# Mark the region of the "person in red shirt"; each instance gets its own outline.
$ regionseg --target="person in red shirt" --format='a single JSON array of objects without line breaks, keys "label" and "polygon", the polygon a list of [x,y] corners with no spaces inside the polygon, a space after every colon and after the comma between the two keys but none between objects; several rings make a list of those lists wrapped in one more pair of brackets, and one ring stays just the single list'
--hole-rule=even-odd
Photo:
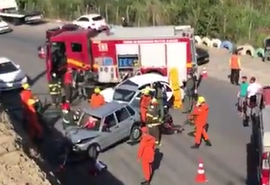
[{"label": "person in red shirt", "polygon": [[72,90],[73,82],[72,69],[70,68],[69,67],[64,75],[63,81],[65,94],[65,98],[67,102],[71,102],[72,96]]},{"label": "person in red shirt", "polygon": [[209,108],[205,101],[205,98],[201,96],[199,97],[198,98],[197,104],[196,106],[191,114],[191,117],[195,116],[195,122],[194,120],[195,128],[195,145],[194,145],[190,148],[197,149],[200,147],[201,141],[203,138],[207,146],[212,146],[211,141],[210,143],[209,137],[206,130],[207,120],[208,118]]},{"label": "person in red shirt", "polygon": [[143,172],[145,181],[141,182],[141,185],[149,185],[150,183],[151,178],[152,174],[152,163],[154,162],[155,152],[155,138],[151,135],[148,132],[148,131],[147,127],[142,127],[142,136],[139,146],[137,157],[138,161],[141,161],[142,167]]},{"label": "person in red shirt", "polygon": [[95,88],[94,90],[94,94],[92,94],[90,101],[89,99],[90,104],[90,108],[97,108],[105,104],[105,100],[102,94],[100,94],[100,90],[99,88]]}]

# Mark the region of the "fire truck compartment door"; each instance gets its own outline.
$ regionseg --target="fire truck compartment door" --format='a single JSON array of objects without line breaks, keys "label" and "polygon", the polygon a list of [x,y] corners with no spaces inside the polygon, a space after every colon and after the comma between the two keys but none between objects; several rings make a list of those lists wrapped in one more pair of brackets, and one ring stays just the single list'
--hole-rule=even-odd
[{"label": "fire truck compartment door", "polygon": [[157,67],[165,67],[166,65],[166,61],[165,44],[163,43],[150,43],[148,44],[140,44],[140,60],[142,67],[146,68]]},{"label": "fire truck compartment door", "polygon": [[186,69],[187,58],[186,54],[187,48],[187,43],[181,42],[177,43],[167,43],[167,65],[168,75],[172,68],[177,68],[179,81],[183,81],[186,80],[187,75],[187,67]]},{"label": "fire truck compartment door", "polygon": [[139,48],[138,44],[117,44],[116,47],[116,51],[117,55],[138,55],[139,53]]},{"label": "fire truck compartment door", "polygon": [[102,65],[99,65],[98,68],[98,81],[101,83],[108,83],[112,82],[113,78],[114,78],[114,74],[115,68],[112,64],[113,64],[113,62],[112,58],[108,57],[104,57],[106,58],[102,58]]}]

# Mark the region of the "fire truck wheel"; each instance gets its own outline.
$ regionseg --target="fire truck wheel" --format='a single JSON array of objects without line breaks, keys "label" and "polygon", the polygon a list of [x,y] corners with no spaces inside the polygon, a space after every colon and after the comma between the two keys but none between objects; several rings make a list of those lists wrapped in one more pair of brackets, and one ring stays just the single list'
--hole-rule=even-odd
[{"label": "fire truck wheel", "polygon": [[130,141],[137,141],[141,138],[142,134],[141,129],[138,125],[134,125],[131,130],[130,132],[130,136],[129,137]]},{"label": "fire truck wheel", "polygon": [[95,160],[98,158],[100,151],[100,146],[97,144],[93,144],[89,146],[87,150],[87,155],[88,153],[89,158],[91,158]]}]

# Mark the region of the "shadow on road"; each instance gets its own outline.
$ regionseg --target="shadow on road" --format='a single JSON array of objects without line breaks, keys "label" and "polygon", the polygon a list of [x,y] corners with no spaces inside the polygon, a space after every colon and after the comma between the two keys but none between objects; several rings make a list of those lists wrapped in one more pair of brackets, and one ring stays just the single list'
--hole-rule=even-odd
[{"label": "shadow on road", "polygon": [[23,149],[27,155],[31,158],[29,147],[36,148],[40,154],[43,160],[38,159],[34,159],[36,163],[46,175],[48,179],[52,185],[75,185],[102,185],[106,184],[115,185],[124,185],[120,180],[115,177],[111,172],[107,171],[103,172],[97,176],[94,176],[89,172],[92,167],[92,162],[85,160],[80,162],[76,162],[68,164],[62,168],[59,168],[59,166],[63,160],[60,156],[59,150],[63,140],[63,135],[54,128],[54,124],[59,117],[52,116],[48,119],[46,123],[48,125],[43,125],[47,129],[44,129],[44,136],[43,141],[35,144],[29,145],[30,141],[25,129],[27,127],[23,123],[23,118],[22,109],[20,103],[21,102],[19,92],[18,91],[14,91],[2,94],[0,100],[4,108],[8,110],[10,116],[14,127],[15,132],[22,137],[22,143]]},{"label": "shadow on road", "polygon": [[246,174],[247,174],[246,180],[246,184],[249,185],[259,185],[257,174],[257,169],[259,158],[258,153],[256,151],[256,145],[254,141],[253,136],[251,136],[250,141],[251,142],[246,145],[246,158],[247,170]]},{"label": "shadow on road", "polygon": [[28,76],[28,81],[31,86],[33,86],[37,81],[38,83],[38,80],[44,77],[45,74],[46,76],[46,71],[47,70],[43,71],[35,77],[33,78],[32,78]]}]

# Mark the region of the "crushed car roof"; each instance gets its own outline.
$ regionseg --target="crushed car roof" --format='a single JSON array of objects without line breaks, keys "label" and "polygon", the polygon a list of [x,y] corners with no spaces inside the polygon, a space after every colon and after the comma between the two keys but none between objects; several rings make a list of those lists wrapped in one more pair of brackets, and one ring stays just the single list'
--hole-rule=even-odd
[{"label": "crushed car roof", "polygon": [[111,103],[108,103],[98,108],[93,109],[89,108],[84,109],[84,112],[93,116],[100,118],[102,118],[114,112],[119,109],[124,107],[128,105],[124,103],[113,102],[109,102]]}]

